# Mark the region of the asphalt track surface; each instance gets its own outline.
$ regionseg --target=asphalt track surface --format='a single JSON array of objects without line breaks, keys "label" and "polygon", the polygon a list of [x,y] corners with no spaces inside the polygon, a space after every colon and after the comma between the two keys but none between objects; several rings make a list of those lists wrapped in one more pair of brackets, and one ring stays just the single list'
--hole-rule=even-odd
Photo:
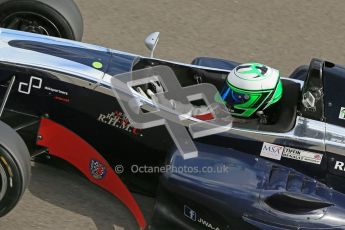
[{"label": "asphalt track surface", "polygon": [[[83,14],[85,26],[84,41],[142,55],[149,55],[142,41],[148,33],[155,31],[162,32],[155,56],[161,58],[190,63],[195,56],[212,56],[235,60],[239,62],[255,61],[264,63],[280,70],[283,75],[287,75],[299,65],[308,63],[312,57],[324,58],[337,63],[345,64],[345,20],[344,16],[345,0],[334,1],[312,0],[307,1],[295,0],[286,1],[274,0],[263,1],[259,0],[160,0],[125,0],[76,0]],[[77,230],[104,230],[137,229],[135,221],[124,206],[109,194],[93,185],[74,171],[33,163],[32,181],[30,187],[17,207],[7,216],[0,220],[0,229],[19,230],[49,229],[54,230],[70,229]],[[141,196],[135,196],[147,217],[151,214],[154,200]]]}]

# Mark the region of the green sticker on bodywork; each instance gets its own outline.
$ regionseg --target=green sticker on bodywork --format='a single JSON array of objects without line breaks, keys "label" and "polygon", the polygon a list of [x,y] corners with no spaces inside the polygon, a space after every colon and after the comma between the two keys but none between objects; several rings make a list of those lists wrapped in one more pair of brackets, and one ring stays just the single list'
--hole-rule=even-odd
[{"label": "green sticker on bodywork", "polygon": [[94,61],[92,64],[93,67],[97,69],[99,69],[103,67],[103,64],[102,63],[98,61]]}]

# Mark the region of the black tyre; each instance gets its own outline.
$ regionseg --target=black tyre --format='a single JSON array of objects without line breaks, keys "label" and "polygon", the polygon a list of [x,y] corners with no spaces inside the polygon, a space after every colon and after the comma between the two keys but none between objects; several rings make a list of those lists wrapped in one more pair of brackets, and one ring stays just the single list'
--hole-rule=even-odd
[{"label": "black tyre", "polygon": [[47,35],[57,37],[80,41],[82,39],[83,31],[83,22],[81,14],[76,4],[71,0],[0,0],[0,27],[24,31]]},{"label": "black tyre", "polygon": [[2,122],[0,122],[0,217],[6,214],[13,209],[21,198],[24,192],[28,186],[30,178],[30,157],[29,152],[24,142],[18,134],[11,128]]}]

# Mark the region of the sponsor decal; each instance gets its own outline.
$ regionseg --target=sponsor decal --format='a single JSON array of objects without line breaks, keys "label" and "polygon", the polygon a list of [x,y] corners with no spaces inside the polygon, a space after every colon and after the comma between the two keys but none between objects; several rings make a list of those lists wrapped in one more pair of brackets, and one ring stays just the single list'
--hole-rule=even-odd
[{"label": "sponsor decal", "polygon": [[96,160],[91,160],[90,163],[90,172],[93,177],[98,180],[103,179],[106,174],[106,168],[100,161]]},{"label": "sponsor decal", "polygon": [[70,99],[68,98],[66,98],[58,96],[54,96],[54,99],[58,101],[64,102],[65,103],[69,103],[70,101]]},{"label": "sponsor decal", "polygon": [[264,142],[262,148],[260,155],[261,156],[277,160],[281,160],[281,157],[302,161],[315,164],[321,164],[322,158],[323,158],[323,154],[311,152],[299,149],[281,146],[280,145],[276,145]]},{"label": "sponsor decal", "polygon": [[100,114],[97,119],[100,122],[104,123],[131,133],[134,135],[141,136],[143,136],[142,131],[141,129],[138,129],[134,127],[130,124],[129,120],[125,114],[119,111],[116,111],[111,113],[105,114]]},{"label": "sponsor decal", "polygon": [[322,158],[323,158],[323,154],[317,153],[315,153],[298,149],[287,147],[285,147],[282,155],[283,157],[297,160],[315,164],[321,164]]},{"label": "sponsor decal", "polygon": [[[30,94],[32,89],[34,88],[37,89],[41,89],[43,80],[40,78],[33,76],[31,76],[29,82],[30,83],[20,82],[18,88],[18,92],[25,94]],[[68,92],[62,91],[63,90],[53,88],[48,86],[44,86],[43,89],[46,91],[58,94],[65,96],[68,96]]]},{"label": "sponsor decal", "polygon": [[29,82],[30,83],[20,82],[18,88],[18,92],[25,94],[30,94],[32,88],[41,89],[42,85],[42,79],[34,76],[31,76]]},{"label": "sponsor decal", "polygon": [[192,209],[186,205],[184,205],[184,216],[189,219],[206,227],[212,230],[220,230],[220,228],[216,226],[211,224],[211,223],[197,215],[197,213]]},{"label": "sponsor decal", "polygon": [[284,149],[284,147],[282,146],[277,145],[264,142],[261,150],[260,155],[261,156],[277,160],[280,160]]},{"label": "sponsor decal", "polygon": [[345,107],[341,107],[340,110],[339,115],[339,119],[341,119],[345,120]]},{"label": "sponsor decal", "polygon": [[184,205],[184,216],[188,218],[193,221],[196,221],[196,212],[190,208],[186,205]]},{"label": "sponsor decal", "polygon": [[101,69],[103,66],[103,64],[102,63],[98,61],[94,61],[92,64],[92,68],[93,67],[97,69]]},{"label": "sponsor decal", "polygon": [[57,89],[52,88],[47,86],[46,86],[43,88],[47,91],[54,92],[52,93],[57,93],[63,95],[68,96],[68,93],[64,91]]},{"label": "sponsor decal", "polygon": [[334,167],[335,170],[337,170],[345,172],[345,163],[341,161],[336,161]]}]

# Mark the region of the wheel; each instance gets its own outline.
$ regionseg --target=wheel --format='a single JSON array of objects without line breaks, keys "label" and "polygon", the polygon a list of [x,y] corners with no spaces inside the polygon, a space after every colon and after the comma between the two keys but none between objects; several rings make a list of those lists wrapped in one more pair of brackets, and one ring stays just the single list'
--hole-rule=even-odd
[{"label": "wheel", "polygon": [[13,209],[21,198],[24,192],[28,186],[30,178],[30,155],[28,150],[24,142],[21,138],[13,129],[2,122],[0,122],[0,216],[3,216]]},{"label": "wheel", "polygon": [[83,20],[80,12],[76,4],[71,0],[0,0],[0,27],[36,33],[46,35],[80,41],[82,39],[83,31]]}]

